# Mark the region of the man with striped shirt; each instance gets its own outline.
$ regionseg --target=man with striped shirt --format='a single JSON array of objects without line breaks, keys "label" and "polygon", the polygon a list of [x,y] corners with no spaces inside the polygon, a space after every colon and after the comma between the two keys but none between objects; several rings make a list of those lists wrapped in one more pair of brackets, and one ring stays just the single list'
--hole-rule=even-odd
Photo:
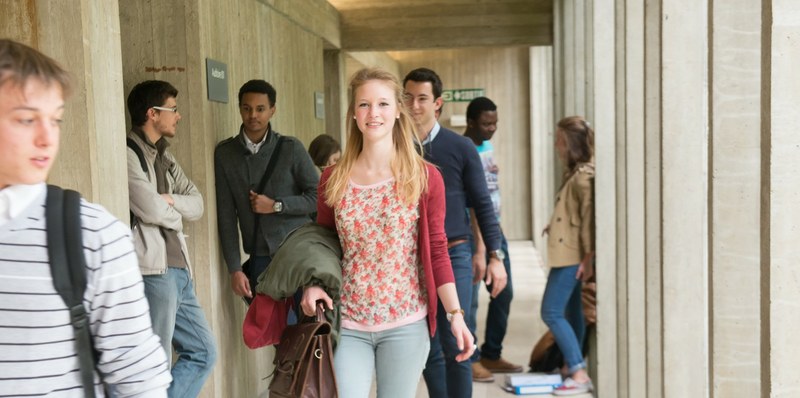
[{"label": "man with striped shirt", "polygon": [[[46,189],[45,180],[58,152],[64,99],[69,90],[67,73],[51,59],[31,48],[9,40],[0,39],[0,397],[19,396],[84,397],[74,332],[68,309],[53,285],[47,248],[45,209]],[[106,391],[117,397],[164,397],[171,379],[165,353],[151,327],[149,308],[130,235],[130,230],[100,206],[82,200],[80,209],[87,282],[84,300],[95,350],[98,354],[94,378],[96,396],[103,397]]]}]

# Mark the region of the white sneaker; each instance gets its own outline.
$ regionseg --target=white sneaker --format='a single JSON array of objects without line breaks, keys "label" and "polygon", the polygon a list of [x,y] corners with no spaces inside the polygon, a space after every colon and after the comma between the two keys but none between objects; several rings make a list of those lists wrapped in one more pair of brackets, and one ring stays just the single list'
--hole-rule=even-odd
[{"label": "white sneaker", "polygon": [[591,380],[587,380],[586,382],[582,383],[577,382],[570,377],[570,378],[565,379],[561,386],[557,387],[552,394],[556,396],[567,396],[580,394],[587,393],[593,390],[593,386]]}]

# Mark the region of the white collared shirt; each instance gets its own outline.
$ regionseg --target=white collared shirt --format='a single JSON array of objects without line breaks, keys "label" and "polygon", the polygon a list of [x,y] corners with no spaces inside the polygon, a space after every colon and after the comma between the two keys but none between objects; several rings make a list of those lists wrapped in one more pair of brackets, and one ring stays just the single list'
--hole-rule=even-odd
[{"label": "white collared shirt", "polygon": [[246,134],[243,134],[245,139],[246,145],[248,149],[253,154],[257,154],[260,149],[266,141],[266,139],[269,134],[269,129],[265,135],[264,135],[259,143],[253,143]]},{"label": "white collared shirt", "polygon": [[46,183],[40,183],[31,185],[20,184],[8,186],[0,191],[0,227],[16,217],[26,209],[35,199],[45,191],[46,187]]},{"label": "white collared shirt", "polygon": [[437,120],[434,125],[431,131],[426,138],[422,141],[422,145],[426,145],[433,141],[440,131],[441,127]]}]

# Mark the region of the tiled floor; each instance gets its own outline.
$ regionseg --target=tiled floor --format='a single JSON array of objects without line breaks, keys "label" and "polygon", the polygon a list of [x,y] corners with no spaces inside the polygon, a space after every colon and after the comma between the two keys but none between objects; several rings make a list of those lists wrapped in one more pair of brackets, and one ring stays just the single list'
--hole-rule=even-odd
[{"label": "tiled floor", "polygon": [[[530,354],[534,344],[547,329],[539,315],[540,304],[546,281],[546,277],[537,257],[531,241],[511,241],[509,245],[509,254],[511,259],[514,294],[509,322],[508,332],[504,342],[503,357],[511,362],[523,365],[526,370]],[[473,383],[473,398],[510,398],[515,396],[502,390],[503,375],[497,375],[495,383]],[[478,338],[482,339],[489,297],[484,288],[479,299],[478,322]],[[424,381],[421,380],[416,398],[428,398]],[[574,396],[580,398],[591,398],[591,393]],[[551,395],[533,395],[530,397],[548,397]]]}]

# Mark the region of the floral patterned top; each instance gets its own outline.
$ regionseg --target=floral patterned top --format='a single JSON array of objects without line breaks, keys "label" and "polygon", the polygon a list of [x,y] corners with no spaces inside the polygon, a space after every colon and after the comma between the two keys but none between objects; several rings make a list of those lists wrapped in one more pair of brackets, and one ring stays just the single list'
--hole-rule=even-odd
[{"label": "floral patterned top", "polygon": [[393,179],[367,186],[351,183],[342,200],[335,209],[336,226],[344,254],[342,263],[343,285],[341,294],[342,310],[342,328],[373,332],[391,329],[423,319],[427,316],[427,295],[418,254],[417,241],[419,212],[418,204],[406,205],[400,200]]}]

